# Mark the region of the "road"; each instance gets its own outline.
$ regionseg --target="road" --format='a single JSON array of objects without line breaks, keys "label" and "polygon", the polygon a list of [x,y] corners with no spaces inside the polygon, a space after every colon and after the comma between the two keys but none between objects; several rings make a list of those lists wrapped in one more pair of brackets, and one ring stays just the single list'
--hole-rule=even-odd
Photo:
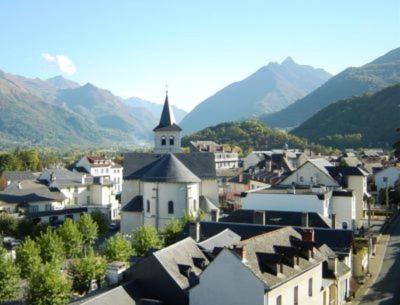
[{"label": "road", "polygon": [[383,261],[381,270],[375,282],[365,295],[362,298],[359,304],[362,305],[400,305],[400,221],[398,217],[392,225],[393,225],[390,238]]}]

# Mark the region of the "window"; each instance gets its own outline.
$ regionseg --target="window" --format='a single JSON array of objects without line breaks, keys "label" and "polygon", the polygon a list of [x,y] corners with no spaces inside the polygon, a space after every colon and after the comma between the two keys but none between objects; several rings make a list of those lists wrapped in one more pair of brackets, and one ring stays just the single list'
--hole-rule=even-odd
[{"label": "window", "polygon": [[88,205],[90,204],[90,196],[87,196],[86,200]]},{"label": "window", "polygon": [[298,299],[298,286],[297,286],[295,287],[294,288],[294,305],[298,305],[299,304]]},{"label": "window", "polygon": [[168,204],[168,214],[174,214],[174,205],[173,201],[169,201]]},{"label": "window", "polygon": [[90,187],[89,184],[86,188],[87,191],[90,191]]},{"label": "window", "polygon": [[193,207],[195,211],[197,208],[197,202],[195,198],[193,201]]},{"label": "window", "polygon": [[304,182],[304,177],[302,176],[300,176],[300,180],[299,178],[300,182]]},{"label": "window", "polygon": [[77,205],[78,203],[78,199],[76,196],[74,199],[74,204]]},{"label": "window", "polygon": [[309,297],[312,297],[313,293],[313,280],[311,277],[308,282],[308,293]]},{"label": "window", "polygon": [[175,137],[171,136],[169,138],[169,145],[172,146],[174,145],[174,138]]},{"label": "window", "polygon": [[164,146],[166,145],[166,138],[167,137],[163,136],[161,138],[161,145]]},{"label": "window", "polygon": [[76,185],[74,188],[74,192],[78,192],[78,187]]},{"label": "window", "polygon": [[147,200],[147,203],[146,210],[148,214],[150,211],[150,202],[151,201]]},{"label": "window", "polygon": [[276,299],[276,305],[282,305],[282,297],[280,294]]}]

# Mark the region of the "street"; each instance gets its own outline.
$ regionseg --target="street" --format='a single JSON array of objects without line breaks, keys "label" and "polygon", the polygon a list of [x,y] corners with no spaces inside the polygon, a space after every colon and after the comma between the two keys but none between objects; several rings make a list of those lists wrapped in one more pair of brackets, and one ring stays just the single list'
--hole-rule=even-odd
[{"label": "street", "polygon": [[400,220],[398,219],[391,225],[395,226],[392,229],[390,238],[384,258],[381,270],[375,282],[365,295],[361,298],[360,305],[400,305]]}]

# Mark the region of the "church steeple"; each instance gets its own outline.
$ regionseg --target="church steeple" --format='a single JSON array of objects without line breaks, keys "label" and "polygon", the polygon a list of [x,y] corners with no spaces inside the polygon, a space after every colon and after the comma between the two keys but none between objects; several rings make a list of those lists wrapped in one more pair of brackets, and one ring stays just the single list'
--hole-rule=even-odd
[{"label": "church steeple", "polygon": [[174,115],[169,103],[168,94],[167,90],[164,104],[159,123],[153,130],[155,133],[155,153],[164,153],[171,152],[173,153],[181,151],[180,140],[180,133],[182,129],[176,124]]}]

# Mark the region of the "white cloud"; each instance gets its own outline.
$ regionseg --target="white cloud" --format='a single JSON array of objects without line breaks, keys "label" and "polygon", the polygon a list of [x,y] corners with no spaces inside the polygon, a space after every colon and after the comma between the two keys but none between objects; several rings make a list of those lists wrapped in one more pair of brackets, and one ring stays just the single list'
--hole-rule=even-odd
[{"label": "white cloud", "polygon": [[46,61],[57,68],[62,72],[71,75],[75,73],[77,69],[76,68],[74,64],[68,56],[62,55],[52,55],[48,53],[43,53],[42,56]]}]

